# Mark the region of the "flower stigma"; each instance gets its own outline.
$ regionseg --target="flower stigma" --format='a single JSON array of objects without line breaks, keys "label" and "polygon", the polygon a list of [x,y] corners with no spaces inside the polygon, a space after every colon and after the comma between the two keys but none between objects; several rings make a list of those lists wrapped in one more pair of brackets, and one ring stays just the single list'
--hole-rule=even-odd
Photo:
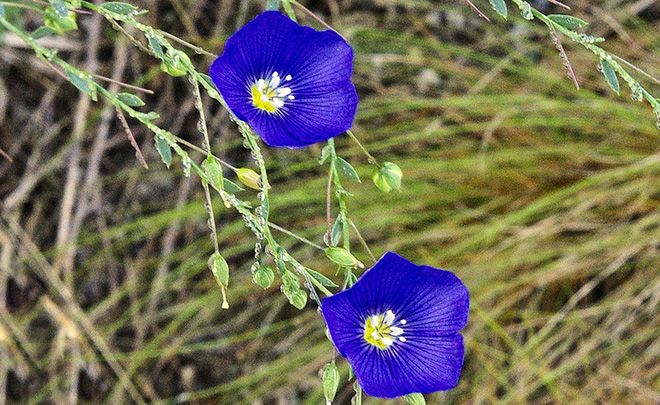
[{"label": "flower stigma", "polygon": [[274,113],[285,105],[285,100],[294,100],[295,98],[290,87],[283,86],[284,83],[292,80],[292,75],[286,75],[283,81],[278,72],[273,72],[268,80],[262,79],[258,79],[251,87],[252,103],[254,107],[269,113]]},{"label": "flower stigma", "polygon": [[[366,319],[364,329],[364,338],[366,342],[382,350],[389,348],[397,338],[401,343],[406,342],[406,338],[402,336],[405,331],[400,327],[395,325],[396,315],[389,309],[385,314],[373,315]],[[407,323],[406,319],[402,319],[398,322],[402,325],[406,325]]]}]

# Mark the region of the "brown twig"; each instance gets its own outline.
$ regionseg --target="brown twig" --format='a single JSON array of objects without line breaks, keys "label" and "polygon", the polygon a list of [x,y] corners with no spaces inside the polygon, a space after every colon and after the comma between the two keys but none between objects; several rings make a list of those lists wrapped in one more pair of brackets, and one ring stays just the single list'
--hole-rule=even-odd
[{"label": "brown twig", "polygon": [[145,169],[149,169],[148,165],[139,147],[124,115],[120,109],[116,107],[116,112],[124,130],[128,137],[132,147],[134,148],[136,156],[141,163]]},{"label": "brown twig", "polygon": [[554,44],[559,53],[568,76],[574,84],[579,91],[580,88],[579,83],[575,74],[565,51],[561,43],[560,39],[555,30],[553,26],[549,26],[549,30]]},{"label": "brown twig", "polygon": [[491,22],[490,21],[489,17],[484,14],[471,0],[464,0],[465,3],[478,15],[482,18],[489,22]]},{"label": "brown twig", "polygon": [[149,94],[155,94],[152,90],[137,86],[126,83],[119,81],[100,75],[96,74],[92,74],[92,76],[101,80],[119,85],[120,86],[134,90],[142,92]]},{"label": "brown twig", "polygon": [[547,1],[553,4],[557,5],[564,8],[568,10],[571,10],[571,7],[557,0],[549,0]]},{"label": "brown twig", "polygon": [[0,155],[6,159],[9,163],[13,163],[13,159],[1,148],[0,149]]}]

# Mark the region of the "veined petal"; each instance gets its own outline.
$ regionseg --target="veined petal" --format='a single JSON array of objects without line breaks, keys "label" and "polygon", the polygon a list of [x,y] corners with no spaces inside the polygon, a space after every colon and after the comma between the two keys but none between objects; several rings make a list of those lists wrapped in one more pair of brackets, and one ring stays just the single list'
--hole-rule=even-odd
[{"label": "veined petal", "polygon": [[453,388],[458,382],[463,362],[464,348],[463,337],[457,332],[466,325],[469,308],[469,298],[466,286],[452,273],[427,266],[418,266],[390,251],[384,255],[375,266],[363,274],[352,288],[322,300],[322,308],[333,342],[339,351],[351,364],[362,387],[369,395],[390,398],[417,392],[426,393]]},{"label": "veined petal", "polygon": [[333,31],[320,32],[308,27],[301,26],[279,12],[271,11],[262,13],[228,39],[223,53],[212,65],[210,71],[211,78],[233,113],[240,119],[248,122],[267,144],[272,146],[301,147],[325,140],[341,134],[352,126],[357,107],[357,95],[351,79],[352,73],[353,51],[343,38]]}]

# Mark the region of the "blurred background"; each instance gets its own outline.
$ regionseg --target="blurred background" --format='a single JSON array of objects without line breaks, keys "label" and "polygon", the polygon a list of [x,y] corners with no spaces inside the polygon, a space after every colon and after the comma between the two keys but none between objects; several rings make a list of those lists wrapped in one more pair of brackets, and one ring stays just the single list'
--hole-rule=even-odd
[{"label": "blurred background", "polygon": [[[393,249],[416,262],[453,270],[471,289],[472,309],[466,331],[466,361],[460,385],[451,392],[428,395],[427,403],[660,403],[660,319],[657,314],[660,297],[660,134],[649,106],[631,101],[627,87],[618,98],[606,85],[593,54],[565,40],[564,45],[582,88],[578,92],[567,76],[546,28],[536,21],[524,21],[511,3],[509,21],[501,20],[485,0],[475,3],[492,19],[488,23],[461,1],[391,0],[324,0],[301,2],[345,36],[355,48],[355,80],[361,100],[354,132],[377,159],[397,162],[404,172],[403,191],[382,195],[369,180],[373,170],[354,143],[344,136],[337,138],[338,152],[355,166],[364,183],[350,183],[349,212],[377,257]],[[33,55],[16,35],[0,31],[0,147],[11,160],[0,157],[0,403],[130,403],[136,401],[175,403],[323,404],[319,369],[332,358],[332,347],[324,335],[324,325],[311,300],[302,312],[291,306],[276,285],[266,291],[252,283],[249,271],[255,240],[236,214],[214,200],[221,250],[230,262],[229,310],[221,310],[221,293],[206,264],[213,249],[208,236],[203,191],[196,177],[184,178],[179,158],[168,171],[153,148],[153,135],[136,121],[128,122],[149,166],[146,170],[137,159],[114,109],[102,100],[95,104]],[[78,15],[79,31],[41,40],[74,66],[153,90],[153,95],[139,94],[161,117],[157,125],[201,146],[189,82],[162,74],[158,62],[131,45],[98,15]],[[272,183],[272,221],[321,244],[324,230],[326,168],[318,167],[319,145],[299,150],[264,149]],[[660,5],[654,0],[568,1],[574,15],[591,22],[589,33],[607,38],[604,47],[657,77],[660,73]],[[152,0],[130,2],[150,11],[141,20],[218,54],[227,36],[264,9],[261,1]],[[205,97],[214,153],[238,166],[251,166],[236,129],[217,103]],[[304,264],[334,278],[334,267],[322,254],[281,233],[277,237]],[[6,7],[8,16],[31,30],[42,24],[42,16],[29,10]],[[342,381],[336,403],[349,404],[353,393],[346,362],[341,361]],[[213,58],[190,54],[197,68],[205,72]],[[544,0],[532,4],[547,13],[565,12]],[[316,21],[296,7],[300,22],[320,28]],[[657,96],[658,83],[634,73]],[[367,264],[369,258],[356,242],[355,254]],[[396,403],[365,397],[368,404]],[[255,194],[246,190],[241,197],[255,201]]]}]

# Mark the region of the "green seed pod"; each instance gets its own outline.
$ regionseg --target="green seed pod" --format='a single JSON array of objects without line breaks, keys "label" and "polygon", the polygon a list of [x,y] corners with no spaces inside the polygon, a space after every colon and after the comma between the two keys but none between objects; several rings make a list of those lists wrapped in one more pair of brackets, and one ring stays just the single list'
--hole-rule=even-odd
[{"label": "green seed pod", "polygon": [[264,289],[269,288],[272,284],[274,280],[275,276],[273,271],[270,267],[266,266],[262,266],[257,269],[253,275],[253,281],[258,285]]},{"label": "green seed pod", "polygon": [[373,176],[373,181],[377,188],[383,192],[388,193],[393,190],[399,190],[401,187],[402,172],[398,165],[391,162],[385,162]]},{"label": "green seed pod", "polygon": [[299,289],[299,290],[295,291],[289,298],[290,303],[295,307],[298,309],[302,309],[305,307],[307,300],[307,295],[305,291]]}]

